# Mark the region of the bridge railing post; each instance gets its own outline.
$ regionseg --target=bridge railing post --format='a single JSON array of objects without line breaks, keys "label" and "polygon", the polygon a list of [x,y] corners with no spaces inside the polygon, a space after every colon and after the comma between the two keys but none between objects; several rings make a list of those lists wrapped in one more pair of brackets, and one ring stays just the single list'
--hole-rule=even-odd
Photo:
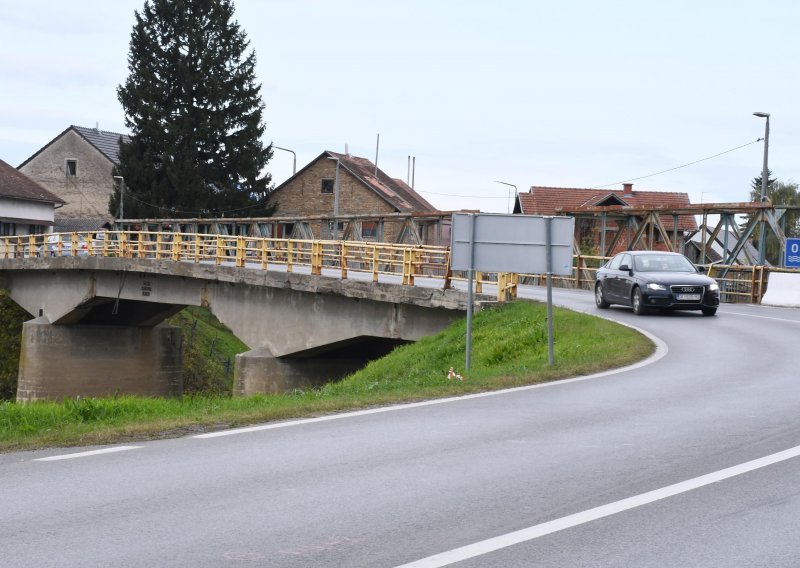
[{"label": "bridge railing post", "polygon": [[263,271],[268,269],[269,239],[268,238],[263,238],[261,241],[261,246],[260,250],[261,254],[261,267]]},{"label": "bridge railing post", "polygon": [[347,278],[347,256],[348,248],[345,242],[340,242],[340,257],[341,277],[343,280]]},{"label": "bridge railing post", "polygon": [[287,272],[290,273],[293,271],[293,241],[289,240],[287,243]]},{"label": "bridge railing post", "polygon": [[236,267],[245,267],[245,240],[243,236],[238,236],[236,243]]},{"label": "bridge railing post", "polygon": [[403,262],[402,283],[405,285],[414,285],[415,261],[415,251],[407,248],[403,250]]},{"label": "bridge railing post", "polygon": [[179,232],[174,234],[171,247],[171,257],[173,261],[178,261],[182,260],[182,236]]},{"label": "bridge railing post", "polygon": [[379,260],[379,254],[377,245],[372,245],[372,276],[373,282],[378,282]]},{"label": "bridge railing post", "polygon": [[313,241],[311,244],[311,273],[314,275],[321,275],[322,266],[323,262],[323,244],[319,241]]},{"label": "bridge railing post", "polygon": [[215,264],[219,266],[222,262],[223,257],[225,252],[224,248],[225,244],[222,236],[216,236],[216,245]]}]

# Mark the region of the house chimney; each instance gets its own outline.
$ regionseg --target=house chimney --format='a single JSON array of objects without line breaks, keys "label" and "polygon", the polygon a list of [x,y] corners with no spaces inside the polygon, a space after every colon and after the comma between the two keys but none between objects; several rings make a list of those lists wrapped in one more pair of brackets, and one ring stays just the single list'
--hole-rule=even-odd
[{"label": "house chimney", "polygon": [[624,183],[623,186],[623,197],[633,197],[633,184],[631,183]]}]

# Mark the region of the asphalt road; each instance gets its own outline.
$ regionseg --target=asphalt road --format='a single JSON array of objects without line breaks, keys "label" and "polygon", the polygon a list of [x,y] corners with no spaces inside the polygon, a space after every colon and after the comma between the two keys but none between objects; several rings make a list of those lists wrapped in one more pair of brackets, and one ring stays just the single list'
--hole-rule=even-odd
[{"label": "asphalt road", "polygon": [[[86,448],[0,455],[0,567],[206,567],[229,566],[290,567],[327,566],[356,567],[438,566],[479,567],[796,567],[800,562],[800,458],[800,373],[796,364],[800,323],[800,311],[767,307],[723,305],[715,318],[692,313],[636,317],[629,310],[613,308],[599,313],[645,330],[664,343],[651,363],[617,373],[490,395],[386,409],[206,437],[193,437],[136,444],[136,448]],[[556,290],[555,303],[594,312],[591,293]],[[69,457],[79,452],[99,449],[120,451]],[[542,289],[522,294],[543,297]]]}]

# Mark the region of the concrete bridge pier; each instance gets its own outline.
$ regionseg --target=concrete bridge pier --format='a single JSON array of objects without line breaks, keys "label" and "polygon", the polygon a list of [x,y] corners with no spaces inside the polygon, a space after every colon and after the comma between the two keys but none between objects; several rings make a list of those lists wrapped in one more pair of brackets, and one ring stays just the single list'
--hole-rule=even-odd
[{"label": "concrete bridge pier", "polygon": [[289,392],[293,390],[324,385],[330,381],[339,379],[363,367],[365,363],[364,359],[317,358],[307,358],[275,357],[268,348],[260,348],[237,355],[235,361],[233,394],[237,396],[250,396],[258,394],[273,394]]},{"label": "concrete bridge pier", "polygon": [[163,324],[151,327],[95,325],[52,325],[45,316],[23,323],[17,397],[17,401],[59,400],[64,398],[112,396],[116,393],[149,396],[179,396],[182,392],[182,373],[181,334],[179,328]]}]

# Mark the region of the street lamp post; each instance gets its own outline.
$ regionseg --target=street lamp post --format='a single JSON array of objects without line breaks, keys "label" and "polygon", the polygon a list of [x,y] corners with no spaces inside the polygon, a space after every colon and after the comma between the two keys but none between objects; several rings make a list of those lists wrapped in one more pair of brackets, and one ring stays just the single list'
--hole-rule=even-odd
[{"label": "street lamp post", "polygon": [[113,180],[118,180],[120,189],[120,200],[119,217],[118,224],[120,230],[123,230],[122,222],[124,218],[124,194],[125,184],[123,176],[113,176]]},{"label": "street lamp post", "polygon": [[[515,196],[516,198],[517,193],[518,193],[516,185],[507,182],[495,180],[495,183],[497,183],[512,187],[514,188]],[[511,200],[510,190],[509,188],[508,205],[508,213],[511,213],[511,204],[510,206]]]},{"label": "street lamp post", "polygon": [[273,144],[273,148],[276,149],[285,151],[289,152],[293,154],[293,177],[296,173],[296,153],[293,151],[286,148],[275,146]]},{"label": "street lamp post", "polygon": [[[768,173],[769,128],[769,122],[770,114],[763,112],[754,112],[753,115],[761,118],[765,118],[765,125],[764,148],[760,200],[763,204],[767,197]],[[762,267],[765,262],[765,225],[762,217],[760,229],[759,244],[759,263]]]}]

